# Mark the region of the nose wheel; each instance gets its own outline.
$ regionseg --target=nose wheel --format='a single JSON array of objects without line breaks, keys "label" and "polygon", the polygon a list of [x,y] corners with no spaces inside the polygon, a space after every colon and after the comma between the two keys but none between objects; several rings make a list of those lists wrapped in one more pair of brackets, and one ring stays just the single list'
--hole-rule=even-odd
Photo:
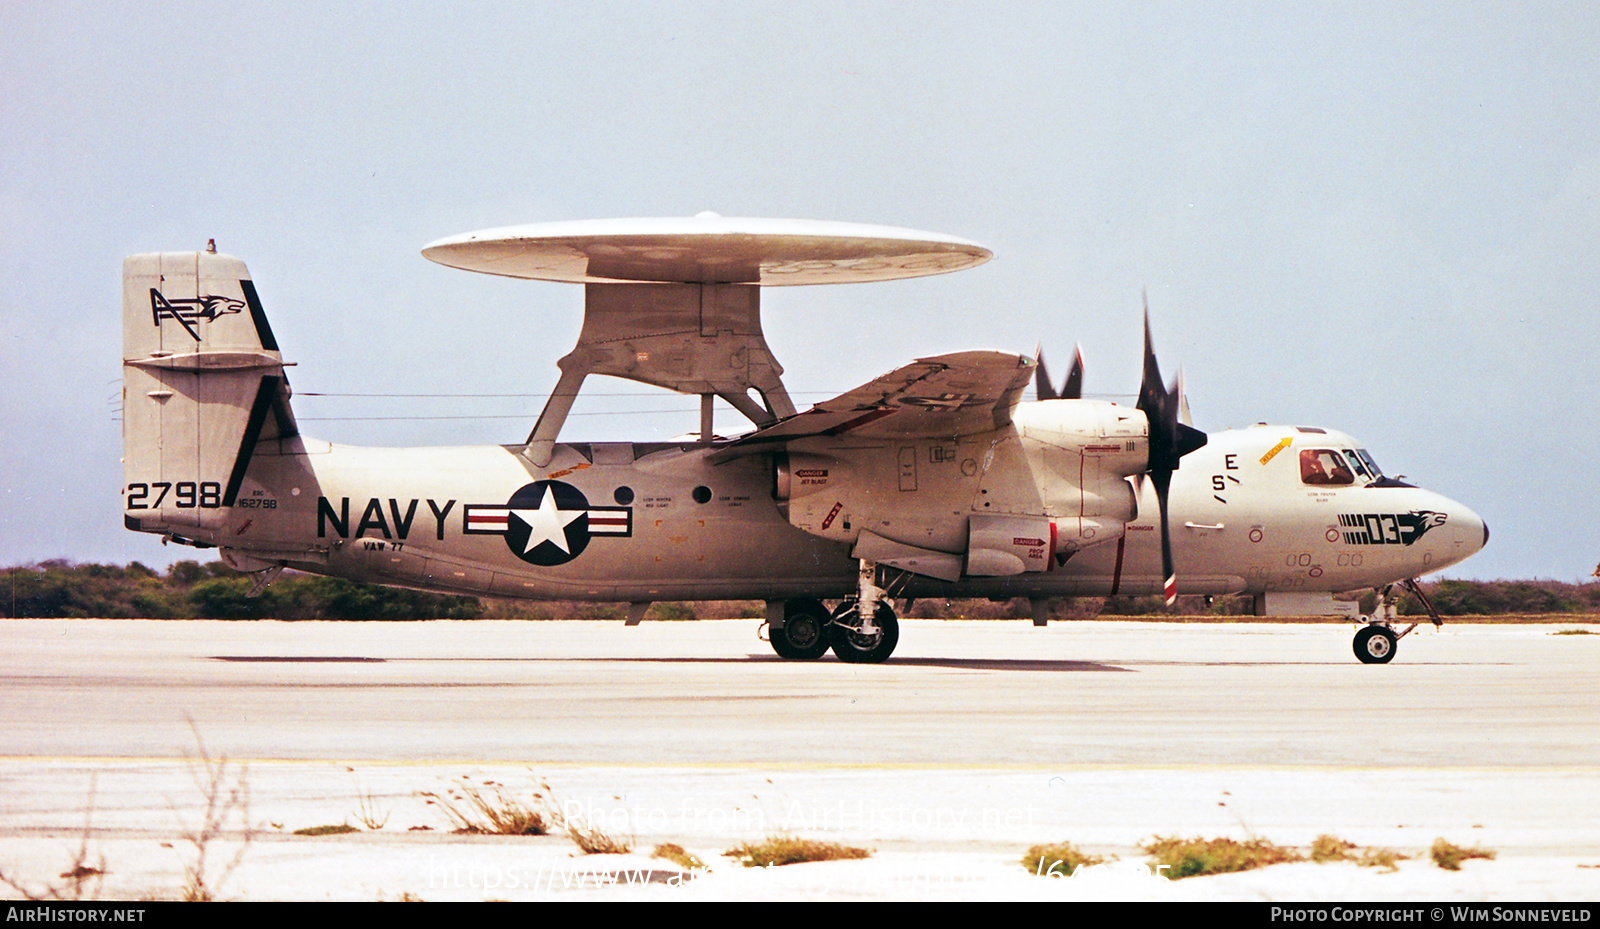
[{"label": "nose wheel", "polygon": [[[1397,642],[1418,627],[1414,621],[1397,633],[1391,624],[1397,613],[1394,606],[1395,583],[1377,589],[1377,601],[1367,626],[1356,633],[1353,643],[1354,654],[1363,664],[1383,664],[1391,661],[1397,649]],[[1442,619],[1437,609],[1415,579],[1402,580],[1398,586],[1412,593],[1426,610],[1435,626],[1442,626]]]},{"label": "nose wheel", "polygon": [[1363,664],[1377,664],[1388,663],[1393,657],[1397,648],[1398,638],[1392,630],[1383,625],[1369,625],[1357,632],[1352,646],[1356,656]]}]

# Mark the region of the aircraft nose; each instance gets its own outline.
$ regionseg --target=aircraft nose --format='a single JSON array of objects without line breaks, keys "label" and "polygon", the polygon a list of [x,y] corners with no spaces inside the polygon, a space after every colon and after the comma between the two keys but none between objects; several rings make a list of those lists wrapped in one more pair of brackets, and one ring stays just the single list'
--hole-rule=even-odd
[{"label": "aircraft nose", "polygon": [[1446,509],[1448,516],[1447,524],[1453,529],[1449,534],[1448,550],[1442,554],[1452,563],[1458,562],[1476,553],[1486,546],[1489,536],[1489,530],[1485,521],[1475,512],[1466,506],[1451,500]]}]

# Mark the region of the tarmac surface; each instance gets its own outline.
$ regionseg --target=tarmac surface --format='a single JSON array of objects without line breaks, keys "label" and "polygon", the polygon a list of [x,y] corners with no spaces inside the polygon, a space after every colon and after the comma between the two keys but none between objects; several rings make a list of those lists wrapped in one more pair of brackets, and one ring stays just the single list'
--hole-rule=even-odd
[{"label": "tarmac surface", "polygon": [[[1448,625],[1407,636],[1391,665],[1361,666],[1350,653],[1351,625],[1145,623],[904,620],[896,657],[882,666],[780,661],[756,635],[756,620],[645,623],[543,622],[307,623],[0,619],[0,897],[71,891],[62,875],[84,844],[107,873],[84,892],[108,899],[177,897],[202,869],[208,888],[224,899],[898,899],[1595,900],[1600,884],[1600,635],[1558,635],[1559,625]],[[1157,835],[1256,837],[1303,848],[1321,833],[1412,855],[1394,872],[1348,864],[1288,864],[1246,873],[1166,881],[1150,877],[1140,846]],[[569,837],[456,836],[435,795],[468,788],[533,803],[537,791],[567,820],[632,840],[635,854],[583,856]],[[873,849],[873,858],[745,871],[721,855],[729,847],[781,833]],[[1108,868],[1057,881],[1026,874],[1018,862],[1029,845],[1065,841],[1115,860]],[[1425,850],[1438,838],[1498,853],[1453,872],[1434,867]],[[680,843],[712,869],[690,875],[648,853],[660,842]],[[342,836],[295,837],[293,829],[344,823],[361,829]]]}]

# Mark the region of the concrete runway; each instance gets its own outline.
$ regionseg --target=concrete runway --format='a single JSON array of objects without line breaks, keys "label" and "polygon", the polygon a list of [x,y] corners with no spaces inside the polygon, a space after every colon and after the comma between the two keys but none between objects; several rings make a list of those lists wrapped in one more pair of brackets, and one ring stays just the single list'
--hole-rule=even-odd
[{"label": "concrete runway", "polygon": [[[1556,627],[1459,625],[1406,637],[1392,665],[1361,666],[1350,653],[1351,625],[1071,623],[904,621],[896,658],[881,666],[778,661],[749,620],[623,625],[619,622],[245,623],[70,620],[0,622],[0,783],[0,871],[12,854],[43,869],[82,824],[89,781],[94,780],[96,833],[139,860],[189,806],[197,731],[209,755],[249,762],[254,815],[266,824],[237,886],[249,897],[368,899],[405,890],[429,897],[494,897],[476,883],[442,886],[430,864],[395,865],[449,837],[403,832],[412,825],[446,825],[415,794],[482,777],[525,791],[548,779],[575,816],[590,816],[638,837],[642,848],[673,840],[713,857],[732,843],[778,831],[870,844],[884,861],[994,875],[947,897],[1031,896],[1038,885],[1014,885],[1021,848],[1062,838],[1136,859],[1138,843],[1156,834],[1261,835],[1296,845],[1329,831],[1359,843],[1417,850],[1441,835],[1503,851],[1467,885],[1429,865],[1406,864],[1411,883],[1382,883],[1373,869],[1273,891],[1243,875],[1175,882],[1160,889],[1057,888],[1051,893],[1161,899],[1216,897],[1484,898],[1500,889],[1552,899],[1583,899],[1600,888],[1600,635],[1553,636]],[[289,829],[349,819],[364,794],[394,813],[387,830],[345,840],[346,864],[385,861],[383,876],[322,886]],[[124,867],[115,896],[159,892],[176,863],[170,850],[146,867]],[[479,841],[455,861],[496,853]]]}]

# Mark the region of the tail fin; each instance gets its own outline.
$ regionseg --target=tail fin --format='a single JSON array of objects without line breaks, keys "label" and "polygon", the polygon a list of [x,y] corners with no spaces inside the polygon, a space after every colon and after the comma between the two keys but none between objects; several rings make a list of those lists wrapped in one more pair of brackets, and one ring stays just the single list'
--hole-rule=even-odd
[{"label": "tail fin", "polygon": [[296,434],[281,356],[245,265],[237,259],[210,251],[135,255],[125,259],[123,270],[124,366],[123,404],[125,525],[135,531],[161,532],[188,542],[210,542],[235,499],[257,442],[265,438],[285,438]]}]

